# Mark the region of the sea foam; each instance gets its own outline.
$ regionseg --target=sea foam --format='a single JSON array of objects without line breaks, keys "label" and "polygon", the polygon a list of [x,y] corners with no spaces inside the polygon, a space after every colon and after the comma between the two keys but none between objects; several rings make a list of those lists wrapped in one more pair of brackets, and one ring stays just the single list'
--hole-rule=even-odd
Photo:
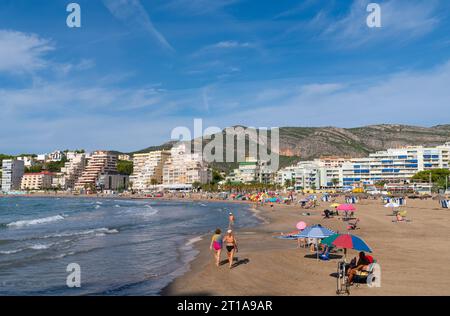
[{"label": "sea foam", "polygon": [[55,215],[57,216],[52,216],[48,217],[35,219],[29,220],[22,220],[13,222],[6,225],[8,227],[23,227],[35,225],[44,224],[62,220],[65,218],[61,215]]}]

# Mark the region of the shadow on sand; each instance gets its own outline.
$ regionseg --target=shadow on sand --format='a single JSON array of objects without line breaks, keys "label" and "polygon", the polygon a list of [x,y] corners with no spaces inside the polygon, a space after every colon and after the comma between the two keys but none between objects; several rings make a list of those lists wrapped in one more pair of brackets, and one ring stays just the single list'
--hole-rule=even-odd
[{"label": "shadow on sand", "polygon": [[[342,255],[337,254],[331,253],[333,254],[329,254],[328,257],[330,260],[335,259],[340,259],[344,256]],[[312,259],[317,259],[317,254],[315,253],[313,254],[308,254],[303,257],[307,258]]]},{"label": "shadow on sand", "polygon": [[[251,261],[247,258],[238,260],[240,259],[236,257],[234,258],[233,259],[233,263],[232,268],[235,268],[239,266],[239,265],[246,264],[247,264]],[[220,261],[220,266],[224,265],[229,263],[227,259]]]}]

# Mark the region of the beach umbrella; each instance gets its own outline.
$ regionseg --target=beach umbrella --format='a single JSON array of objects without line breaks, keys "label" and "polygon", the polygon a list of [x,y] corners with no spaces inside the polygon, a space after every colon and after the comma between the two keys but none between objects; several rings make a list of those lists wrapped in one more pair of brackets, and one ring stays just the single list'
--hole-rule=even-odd
[{"label": "beach umbrella", "polygon": [[335,234],[335,232],[329,229],[318,224],[319,225],[314,225],[306,227],[306,228],[300,233],[295,237],[302,238],[311,238],[316,240],[317,256],[317,260],[319,260],[319,258],[318,239],[320,239],[325,238],[334,234]]},{"label": "beach umbrella", "polygon": [[355,209],[354,205],[350,204],[341,204],[335,208],[339,211],[356,211],[356,207]]},{"label": "beach umbrella", "polygon": [[348,234],[334,234],[322,240],[322,243],[329,246],[334,246],[338,248],[344,249],[345,260],[346,258],[346,250],[351,249],[359,251],[363,251],[371,253],[372,249],[368,246],[366,242],[359,237],[354,235]]},{"label": "beach umbrella", "polygon": [[345,212],[345,216],[347,219],[347,213],[350,211],[356,211],[356,209],[353,204],[341,204],[335,209],[339,211],[343,211]]},{"label": "beach umbrella", "polygon": [[302,221],[301,221],[297,223],[296,226],[297,229],[302,231],[303,230],[307,227],[306,223]]}]

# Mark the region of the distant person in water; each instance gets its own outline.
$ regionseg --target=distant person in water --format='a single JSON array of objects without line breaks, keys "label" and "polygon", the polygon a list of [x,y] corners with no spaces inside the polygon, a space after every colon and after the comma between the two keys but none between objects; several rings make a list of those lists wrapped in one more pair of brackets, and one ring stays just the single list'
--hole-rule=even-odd
[{"label": "distant person in water", "polygon": [[238,251],[236,238],[234,237],[233,232],[231,229],[227,231],[227,236],[226,234],[223,240],[225,242],[227,251],[227,256],[229,264],[229,268],[231,269],[233,264],[234,254]]},{"label": "distant person in water", "polygon": [[219,266],[220,262],[221,252],[223,244],[222,235],[221,236],[221,231],[220,229],[216,229],[214,234],[212,237],[210,246],[210,250],[213,250],[214,252],[215,262],[216,266]]},{"label": "distant person in water", "polygon": [[229,215],[229,224],[228,226],[230,230],[234,225],[235,221],[235,217],[234,217],[233,213],[230,212]]}]

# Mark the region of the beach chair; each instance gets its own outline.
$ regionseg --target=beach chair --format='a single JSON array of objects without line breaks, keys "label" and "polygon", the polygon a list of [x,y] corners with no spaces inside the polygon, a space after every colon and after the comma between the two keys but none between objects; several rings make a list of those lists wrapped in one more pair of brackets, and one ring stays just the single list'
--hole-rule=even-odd
[{"label": "beach chair", "polygon": [[366,270],[362,270],[357,273],[353,278],[352,282],[354,283],[356,287],[358,287],[362,284],[368,284],[369,278],[371,282],[375,281],[375,277],[374,270],[376,266],[376,260],[374,260],[374,262],[370,264]]}]

